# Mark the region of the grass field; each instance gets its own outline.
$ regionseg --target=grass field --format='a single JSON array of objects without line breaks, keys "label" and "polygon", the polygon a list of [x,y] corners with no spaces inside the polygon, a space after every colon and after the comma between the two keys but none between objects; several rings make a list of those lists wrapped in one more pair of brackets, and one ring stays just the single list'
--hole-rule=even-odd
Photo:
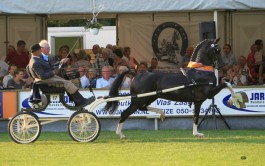
[{"label": "grass field", "polygon": [[6,166],[13,165],[26,166],[55,165],[57,166],[62,165],[66,166],[93,165],[103,166],[107,165],[124,166],[129,166],[166,165],[180,165],[210,165],[208,166],[218,165],[222,166],[226,165],[230,166],[239,165],[251,165],[256,166],[265,165],[265,130],[201,130],[207,137],[202,139],[193,137],[190,130],[171,130],[149,131],[143,130],[139,131],[123,131],[127,138],[126,140],[119,140],[117,136],[113,132],[107,131],[102,131],[98,139],[91,143],[82,143],[74,142],[67,133],[51,133],[45,132],[41,133],[40,138],[34,143],[24,145],[14,143],[9,137],[8,133],[0,133],[0,165]]}]

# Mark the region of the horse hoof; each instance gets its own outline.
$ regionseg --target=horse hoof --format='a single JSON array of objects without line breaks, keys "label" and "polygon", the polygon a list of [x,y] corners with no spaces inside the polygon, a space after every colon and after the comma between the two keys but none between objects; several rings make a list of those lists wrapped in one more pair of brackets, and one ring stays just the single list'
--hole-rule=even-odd
[{"label": "horse hoof", "polygon": [[124,136],[120,136],[120,138],[121,140],[126,139],[126,136],[122,135]]},{"label": "horse hoof", "polygon": [[229,99],[227,102],[228,106],[231,107],[233,106],[233,101]]},{"label": "horse hoof", "polygon": [[204,138],[205,136],[205,135],[201,133],[198,133],[193,136],[200,138]]},{"label": "horse hoof", "polygon": [[161,114],[160,119],[162,122],[165,120],[165,116],[163,115],[162,116]]}]

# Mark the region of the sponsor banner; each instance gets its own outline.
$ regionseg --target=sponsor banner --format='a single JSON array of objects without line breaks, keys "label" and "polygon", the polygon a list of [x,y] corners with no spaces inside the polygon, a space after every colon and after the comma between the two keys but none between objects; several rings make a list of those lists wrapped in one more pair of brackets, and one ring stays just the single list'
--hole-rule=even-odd
[{"label": "sponsor banner", "polygon": [[[219,109],[222,115],[228,115],[226,116],[235,115],[265,115],[265,101],[264,99],[265,89],[249,88],[234,88],[235,92],[243,91],[248,95],[249,101],[245,103],[246,108],[238,108],[234,106],[230,107],[228,106],[227,102],[231,95],[228,89],[223,89],[220,93],[215,96],[215,104]],[[190,107],[188,102],[179,102],[171,101],[159,98],[150,105],[150,107],[160,108],[167,116],[193,116],[193,105]],[[36,114],[40,117],[69,117],[74,112],[67,109],[60,103],[58,95],[51,95],[51,102],[45,111]],[[94,112],[98,117],[119,117],[122,111],[126,109],[132,102],[129,100],[119,100],[119,106],[115,113],[111,115],[101,110],[104,107],[105,103],[98,105],[94,110],[90,110]],[[20,91],[19,94],[19,110],[23,107],[26,108],[30,107],[30,102],[29,104],[28,99],[30,92],[26,91]],[[211,108],[212,100],[208,99],[203,103],[201,108],[200,115],[204,115],[209,108]],[[148,111],[138,111],[131,116],[136,117],[149,116],[156,115],[156,113]],[[108,95],[108,90],[94,90],[96,97]],[[85,97],[89,97],[93,94],[87,90],[81,90],[80,93]],[[70,99],[68,97],[65,93],[65,100],[67,104],[72,105],[74,104],[68,100]],[[122,90],[119,94],[128,94],[130,90]],[[89,108],[89,106],[84,107],[89,110]],[[212,114],[211,110],[209,113]]]},{"label": "sponsor banner", "polygon": [[3,92],[0,92],[0,102],[1,100],[0,107],[0,118],[3,118],[3,96],[2,98],[3,94],[2,96]]},{"label": "sponsor banner", "polygon": [[1,103],[0,108],[0,118],[9,118],[14,116],[18,110],[17,109],[17,93],[16,91],[12,91],[6,92],[8,91],[2,91],[0,94],[0,99]]}]

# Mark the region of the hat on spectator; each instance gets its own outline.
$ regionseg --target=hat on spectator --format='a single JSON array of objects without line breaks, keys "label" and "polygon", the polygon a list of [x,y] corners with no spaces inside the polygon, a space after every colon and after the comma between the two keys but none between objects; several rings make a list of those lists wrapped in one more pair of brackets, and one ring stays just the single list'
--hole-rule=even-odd
[{"label": "hat on spectator", "polygon": [[32,44],[31,51],[32,53],[36,51],[41,49],[41,48],[39,44],[34,44],[33,46]]}]

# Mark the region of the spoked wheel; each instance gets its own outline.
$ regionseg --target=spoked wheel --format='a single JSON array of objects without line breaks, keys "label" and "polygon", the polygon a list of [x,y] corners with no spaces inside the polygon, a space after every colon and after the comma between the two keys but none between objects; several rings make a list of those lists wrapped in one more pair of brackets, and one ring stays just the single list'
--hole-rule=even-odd
[{"label": "spoked wheel", "polygon": [[99,135],[101,130],[101,127],[100,122],[97,117],[93,112],[89,112],[86,110],[81,110],[83,111],[78,111],[74,113],[73,113],[68,122],[68,130],[69,134],[73,140],[80,142],[91,142],[95,140]]},{"label": "spoked wheel", "polygon": [[9,134],[12,140],[18,143],[24,144],[31,143],[37,140],[41,132],[41,126],[38,120],[38,117],[34,114],[32,113],[22,112],[17,114],[9,121],[8,126]]}]

